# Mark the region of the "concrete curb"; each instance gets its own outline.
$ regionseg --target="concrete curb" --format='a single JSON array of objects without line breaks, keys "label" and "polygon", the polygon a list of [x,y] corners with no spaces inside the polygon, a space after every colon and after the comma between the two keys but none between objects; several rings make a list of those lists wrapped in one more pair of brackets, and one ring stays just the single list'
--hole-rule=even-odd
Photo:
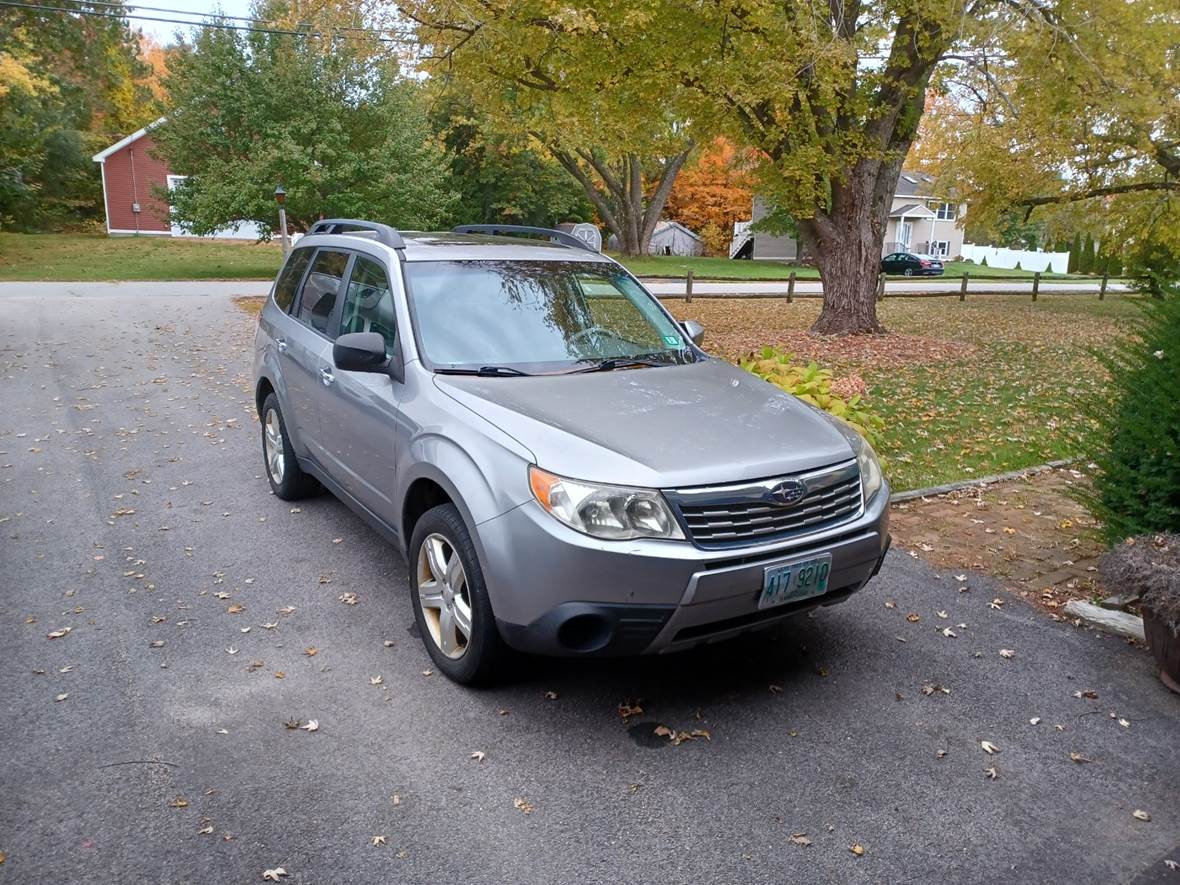
[{"label": "concrete curb", "polygon": [[933,497],[974,487],[983,487],[1000,482],[1018,479],[1065,467],[1075,463],[1077,459],[1068,459],[1049,462],[1044,464],[1005,473],[897,493],[891,496],[891,503],[900,503],[918,498]]}]

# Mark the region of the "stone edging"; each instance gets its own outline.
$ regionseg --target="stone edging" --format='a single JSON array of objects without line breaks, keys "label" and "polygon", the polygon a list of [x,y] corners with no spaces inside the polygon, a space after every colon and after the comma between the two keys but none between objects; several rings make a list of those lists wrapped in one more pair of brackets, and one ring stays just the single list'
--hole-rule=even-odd
[{"label": "stone edging", "polygon": [[918,498],[932,497],[974,487],[982,487],[1000,482],[1018,479],[1065,467],[1075,463],[1077,459],[1068,459],[1049,462],[1044,464],[1006,473],[897,493],[891,496],[891,503],[900,503]]}]

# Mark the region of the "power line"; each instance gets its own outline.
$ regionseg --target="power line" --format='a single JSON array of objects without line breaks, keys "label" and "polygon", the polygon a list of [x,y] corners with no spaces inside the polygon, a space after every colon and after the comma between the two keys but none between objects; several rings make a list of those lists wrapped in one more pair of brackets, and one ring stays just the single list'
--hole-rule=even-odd
[{"label": "power line", "polygon": [[[197,28],[209,28],[247,32],[317,38],[325,38],[324,34],[318,32],[271,28],[251,27],[220,22],[203,21],[199,22],[129,13],[119,13],[16,2],[12,0],[0,0],[0,6],[25,9],[41,12],[52,12],[74,14],[123,20],[151,21],[175,24]],[[374,39],[380,42],[393,44],[410,42],[405,38],[381,37],[377,31],[365,31],[372,35]],[[187,14],[177,10],[167,10],[177,14]],[[350,28],[346,30],[361,30]]]},{"label": "power line", "polygon": [[[246,16],[238,16],[221,13],[210,13],[182,10],[171,8],[113,2],[106,0],[83,0],[87,5],[112,8],[123,10],[142,10],[187,16],[202,17],[209,17],[269,26],[280,24],[276,21],[262,19]],[[382,29],[351,26],[340,26],[332,29],[338,31],[345,31],[366,33],[376,35],[389,32]],[[204,22],[191,22],[192,26],[200,27]],[[61,7],[70,11],[81,11],[66,7]],[[134,15],[127,15],[133,18],[139,17]]]}]

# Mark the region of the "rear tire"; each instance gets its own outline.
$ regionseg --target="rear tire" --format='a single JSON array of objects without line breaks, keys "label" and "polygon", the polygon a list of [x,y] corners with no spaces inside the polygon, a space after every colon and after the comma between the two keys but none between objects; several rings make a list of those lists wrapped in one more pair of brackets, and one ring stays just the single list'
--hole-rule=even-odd
[{"label": "rear tire", "polygon": [[498,676],[508,651],[498,631],[477,553],[461,514],[453,504],[444,504],[430,510],[417,520],[409,547],[410,588],[415,619],[423,642],[437,669],[454,682],[466,685],[486,684]]},{"label": "rear tire", "polygon": [[261,413],[263,455],[268,480],[275,495],[282,500],[297,500],[317,493],[321,487],[315,479],[300,468],[288,434],[276,394],[272,393],[265,398]]},{"label": "rear tire", "polygon": [[908,277],[913,276],[914,272],[911,268],[906,268],[904,271],[904,275]]}]

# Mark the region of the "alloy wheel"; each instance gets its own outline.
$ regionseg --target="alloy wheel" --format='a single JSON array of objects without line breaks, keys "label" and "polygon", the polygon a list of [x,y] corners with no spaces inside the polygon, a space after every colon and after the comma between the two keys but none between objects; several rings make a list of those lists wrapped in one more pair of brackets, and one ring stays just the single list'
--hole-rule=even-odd
[{"label": "alloy wheel", "polygon": [[285,468],[284,443],[281,421],[276,410],[272,409],[267,412],[264,424],[264,450],[268,472],[273,482],[277,485],[282,484]]},{"label": "alloy wheel", "polygon": [[462,561],[450,541],[442,535],[435,533],[426,537],[419,549],[417,567],[419,600],[425,624],[435,645],[449,658],[458,659],[467,651],[472,631],[472,604]]}]

